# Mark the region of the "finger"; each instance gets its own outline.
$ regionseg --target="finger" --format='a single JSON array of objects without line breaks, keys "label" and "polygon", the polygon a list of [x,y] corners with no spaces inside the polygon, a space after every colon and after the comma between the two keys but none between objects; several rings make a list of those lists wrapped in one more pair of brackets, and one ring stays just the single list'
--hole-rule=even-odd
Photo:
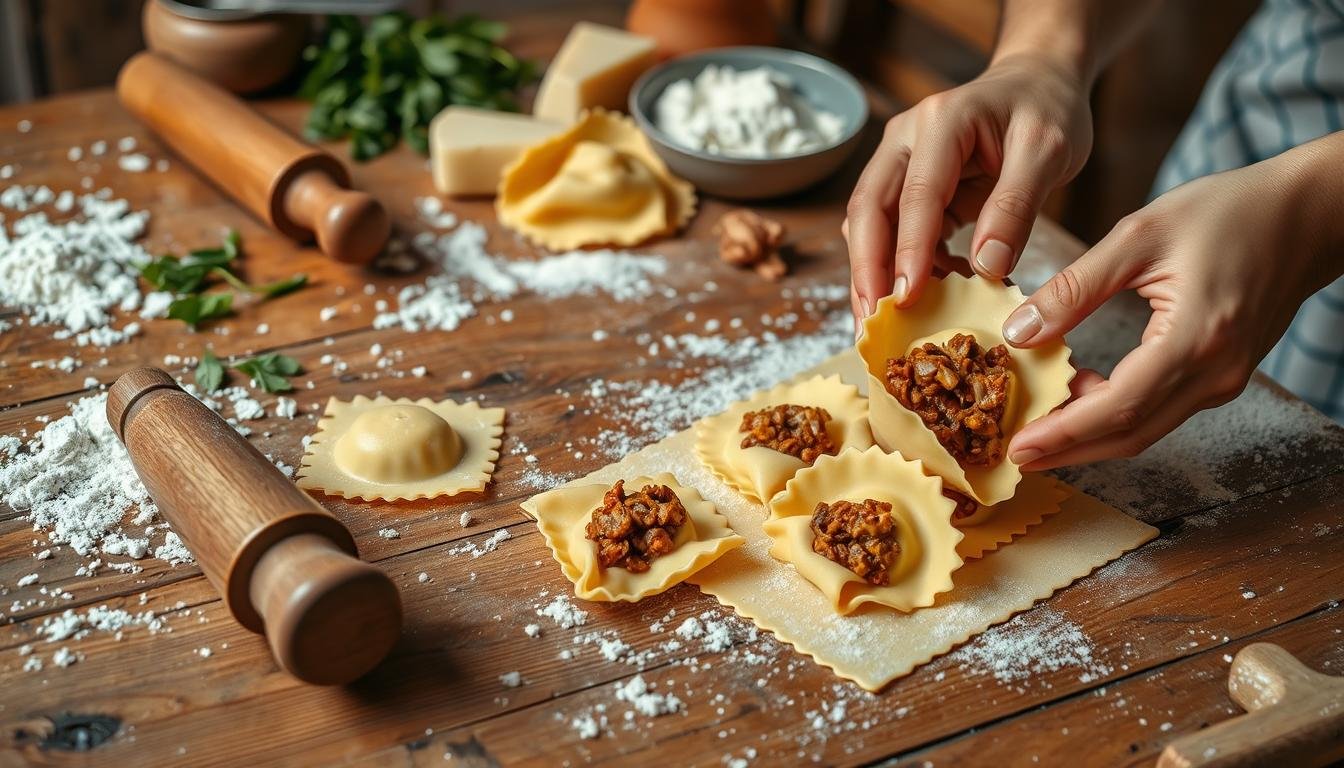
[{"label": "finger", "polygon": [[897,305],[906,306],[918,299],[930,275],[936,248],[940,238],[945,212],[955,193],[963,165],[967,157],[957,136],[935,130],[925,134],[913,149],[898,202],[893,294],[897,296]]},{"label": "finger", "polygon": [[1196,382],[1186,379],[1172,397],[1168,398],[1135,429],[1125,432],[1119,432],[1094,440],[1081,443],[1063,451],[1042,457],[1022,466],[1022,471],[1036,471],[1126,457],[1136,456],[1186,421],[1191,415],[1212,405],[1213,401],[1199,389]]},{"label": "finger", "polygon": [[980,212],[972,242],[973,264],[978,273],[986,277],[1000,279],[1010,274],[1025,247],[1035,220],[1048,195],[1056,185],[1064,168],[1062,154],[1043,151],[1040,146],[1021,137],[1011,137],[1006,147],[1003,167],[997,182]]},{"label": "finger", "polygon": [[1110,380],[1093,383],[1086,393],[1063,408],[1052,412],[1028,424],[1013,437],[1009,447],[1009,457],[1015,464],[1026,465],[1045,457],[1067,451],[1079,445],[1117,433],[1133,432],[1164,402],[1183,377],[1178,367],[1184,362],[1184,356],[1170,352],[1171,344],[1155,343],[1136,348],[1118,364]]},{"label": "finger", "polygon": [[1108,299],[1127,285],[1146,267],[1146,253],[1143,244],[1130,242],[1114,230],[1099,243],[1053,277],[1010,314],[1003,324],[1003,337],[1014,347],[1032,347],[1061,338]]},{"label": "finger", "polygon": [[1104,377],[1096,371],[1091,369],[1079,369],[1070,383],[1070,387],[1072,398],[1076,399],[1082,397],[1105,381]]},{"label": "finger", "polygon": [[848,203],[845,233],[847,237],[855,299],[855,315],[862,318],[872,313],[878,300],[892,291],[892,232],[895,225],[894,213],[899,192],[903,184],[910,155],[908,145],[900,135],[899,124],[894,122],[888,126],[888,133],[862,173]]}]

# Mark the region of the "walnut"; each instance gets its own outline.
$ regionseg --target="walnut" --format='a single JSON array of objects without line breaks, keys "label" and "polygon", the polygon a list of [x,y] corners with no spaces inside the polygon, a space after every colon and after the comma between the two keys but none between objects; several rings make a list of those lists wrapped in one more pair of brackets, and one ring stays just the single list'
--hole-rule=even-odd
[{"label": "walnut", "polygon": [[890,573],[901,552],[898,536],[898,529],[891,514],[892,504],[866,498],[861,504],[843,500],[829,503],[819,502],[813,514],[810,527],[814,535],[812,547],[814,551],[843,566],[873,585],[884,586],[889,583]]},{"label": "walnut", "polygon": [[747,435],[741,440],[740,448],[763,446],[798,458],[810,465],[822,454],[834,454],[836,449],[826,430],[826,425],[832,416],[823,408],[788,404],[746,413],[743,418],[738,431]]},{"label": "walnut", "polygon": [[917,414],[943,447],[963,466],[996,466],[1003,460],[1003,437],[1000,423],[1006,408],[1011,377],[1008,349],[1001,344],[984,351],[972,335],[957,333],[943,345],[926,343],[904,356],[887,360],[885,387],[903,406]]},{"label": "walnut", "polygon": [[621,479],[604,495],[602,506],[593,511],[591,520],[585,527],[586,538],[596,543],[599,564],[604,568],[621,567],[633,573],[647,572],[653,560],[674,550],[676,532],[686,522],[687,512],[674,491],[665,485],[647,485],[638,492],[626,495]]},{"label": "walnut", "polygon": [[720,236],[719,249],[721,260],[736,266],[753,268],[761,277],[771,281],[777,281],[787,273],[787,265],[778,253],[785,231],[781,222],[763,217],[748,209],[737,209],[724,214],[715,225],[713,232]]},{"label": "walnut", "polygon": [[942,495],[954,502],[956,506],[952,516],[954,520],[962,520],[975,514],[979,508],[979,504],[972,498],[958,491],[947,488],[942,489]]}]

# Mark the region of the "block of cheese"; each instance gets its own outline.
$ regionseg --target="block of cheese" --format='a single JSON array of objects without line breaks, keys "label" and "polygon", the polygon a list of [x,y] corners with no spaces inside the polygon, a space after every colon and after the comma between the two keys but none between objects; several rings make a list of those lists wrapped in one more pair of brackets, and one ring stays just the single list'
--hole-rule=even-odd
[{"label": "block of cheese", "polygon": [[652,38],[631,34],[625,31],[588,22],[579,22],[571,29],[558,53],[546,71],[535,100],[533,114],[542,119],[568,124],[573,124],[583,110],[594,107],[625,111],[628,94],[635,80],[656,62],[656,45]]},{"label": "block of cheese", "polygon": [[459,106],[451,106],[442,110],[432,121],[429,136],[432,174],[435,186],[441,193],[457,196],[494,195],[504,168],[520,156],[525,149],[563,131],[565,127],[526,115]]}]

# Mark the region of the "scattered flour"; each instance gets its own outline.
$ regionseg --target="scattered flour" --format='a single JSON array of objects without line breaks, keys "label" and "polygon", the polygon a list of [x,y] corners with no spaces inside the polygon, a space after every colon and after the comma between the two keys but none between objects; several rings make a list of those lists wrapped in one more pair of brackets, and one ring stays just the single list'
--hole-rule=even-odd
[{"label": "scattered flour", "polygon": [[478,545],[473,542],[468,542],[449,548],[448,554],[454,556],[461,554],[468,553],[475,559],[495,551],[501,543],[512,538],[511,533],[506,529],[499,529]]},{"label": "scattered flour", "polygon": [[561,594],[556,596],[546,605],[537,607],[536,614],[542,617],[551,619],[561,628],[568,629],[584,625],[588,618],[588,613],[576,607],[567,595]]},{"label": "scattered flour", "polygon": [[50,323],[64,326],[57,334],[60,339],[83,334],[79,341],[102,346],[123,341],[135,333],[109,328],[113,308],[132,312],[140,307],[136,265],[150,260],[149,254],[135,242],[144,233],[149,216],[148,212],[132,212],[126,200],[111,200],[108,191],[78,196],[78,212],[57,224],[35,208],[52,194],[48,188],[12,186],[0,193],[0,208],[27,214],[12,223],[9,234],[0,226],[0,304],[16,306],[35,323]]},{"label": "scattered flour", "polygon": [[1069,668],[1078,669],[1078,681],[1086,683],[1103,677],[1113,670],[1103,662],[1094,657],[1092,643],[1080,626],[1050,608],[1042,606],[1022,614],[1003,624],[992,627],[951,654],[949,658],[971,674],[988,674],[1003,683],[1019,682],[1034,676]]}]

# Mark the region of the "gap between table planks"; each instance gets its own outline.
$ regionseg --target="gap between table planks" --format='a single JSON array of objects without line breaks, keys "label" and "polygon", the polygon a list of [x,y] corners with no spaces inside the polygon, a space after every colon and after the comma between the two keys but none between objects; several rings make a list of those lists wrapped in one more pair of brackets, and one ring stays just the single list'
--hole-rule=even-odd
[{"label": "gap between table planks", "polygon": [[[645,757],[672,747],[687,764],[715,764],[723,754],[755,746],[765,762],[818,754],[825,762],[860,762],[907,750],[1150,670],[1319,611],[1344,581],[1344,563],[1331,556],[1344,541],[1336,510],[1344,475],[1332,475],[1289,490],[1255,495],[1184,525],[1056,595],[1045,608],[1081,625],[1109,673],[1084,683],[1071,665],[1004,685],[959,666],[955,659],[939,658],[871,698],[784,647],[768,666],[751,665],[687,647],[660,660],[644,676],[688,701],[687,713],[644,721],[633,731],[582,743],[556,711],[572,716],[598,703],[615,703],[609,684],[636,669],[603,661],[587,646],[568,664],[557,657],[575,633],[614,628],[639,651],[659,640],[646,627],[674,605],[683,617],[715,605],[687,585],[636,606],[589,605],[590,623],[577,630],[563,630],[531,614],[541,588],[557,593],[568,587],[554,568],[533,566],[547,555],[538,533],[521,534],[488,557],[446,556],[447,544],[395,557],[382,563],[404,589],[408,632],[391,659],[369,679],[348,689],[322,689],[299,684],[274,668],[260,639],[233,625],[201,579],[173,585],[155,599],[200,605],[179,612],[166,635],[132,629],[120,643],[102,634],[72,645],[87,657],[68,669],[16,674],[5,688],[15,694],[3,714],[4,744],[28,760],[41,757],[29,734],[42,733],[41,719],[68,708],[123,717],[133,730],[97,749],[98,758],[157,765],[177,759],[179,746],[196,762],[338,761],[366,754],[381,764],[404,760],[408,751],[436,761],[455,744],[472,743],[499,764],[554,764],[562,753],[574,758]],[[869,729],[799,745],[812,732],[800,715],[835,697],[834,690],[853,691],[846,718],[873,722]],[[13,666],[20,661],[12,646],[33,639],[31,626],[11,625],[0,636],[0,655]],[[714,668],[696,673],[665,662],[692,655]],[[504,689],[497,676],[520,670],[527,684]],[[544,624],[541,638],[528,638],[520,628],[533,620]],[[782,696],[798,700],[792,708],[769,705]],[[208,661],[194,654],[201,646],[215,650]],[[1344,624],[1333,610],[1327,618],[1337,629]],[[423,585],[415,577],[423,569],[433,580]],[[723,704],[710,701],[715,692],[729,697]],[[425,727],[437,731],[423,746]]]}]

